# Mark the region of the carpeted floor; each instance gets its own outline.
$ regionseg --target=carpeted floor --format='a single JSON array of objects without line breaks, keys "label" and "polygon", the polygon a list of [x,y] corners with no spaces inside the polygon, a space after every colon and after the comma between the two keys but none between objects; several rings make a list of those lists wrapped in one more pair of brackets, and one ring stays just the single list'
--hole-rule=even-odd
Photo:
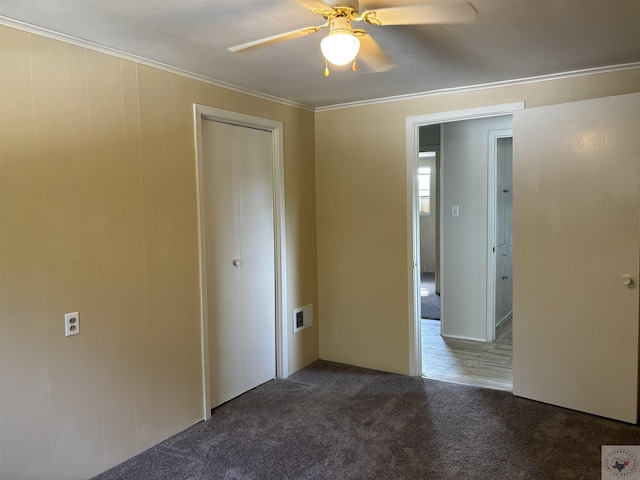
[{"label": "carpeted floor", "polygon": [[640,428],[515,397],[507,392],[384,373],[323,361],[319,361],[285,380],[273,380],[217,408],[209,421],[200,423],[124,463],[98,476],[95,480],[134,479],[174,480],[227,479],[267,480],[272,479],[340,479],[524,480],[600,479],[600,445],[640,444]]},{"label": "carpeted floor", "polygon": [[420,290],[421,302],[421,318],[424,319],[440,320],[440,296],[436,294],[435,287],[435,273],[421,273],[421,280]]}]

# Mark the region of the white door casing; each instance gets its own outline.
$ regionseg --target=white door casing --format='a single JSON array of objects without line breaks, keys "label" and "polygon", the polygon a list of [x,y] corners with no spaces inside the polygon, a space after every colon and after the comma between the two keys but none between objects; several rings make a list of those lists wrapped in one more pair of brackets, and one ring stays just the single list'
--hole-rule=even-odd
[{"label": "white door casing", "polygon": [[[288,376],[287,356],[286,277],[286,250],[284,216],[284,187],[282,141],[282,123],[274,121],[194,104],[197,163],[202,339],[203,403],[203,418],[209,418],[211,407],[246,389],[248,385],[256,385],[274,376],[273,365],[279,378]],[[215,189],[207,188],[212,179],[207,177],[214,171],[205,169],[207,148],[221,149],[218,153],[223,156],[242,156],[246,162],[222,162],[215,167],[220,170],[215,175],[226,175],[237,186],[236,190],[225,188],[224,183]],[[252,320],[266,311],[272,310],[276,320],[269,331],[261,331],[253,326],[232,324],[225,326],[211,323],[211,317],[223,314],[235,319]],[[238,366],[216,374],[226,378],[228,393],[211,395],[212,377],[211,359]],[[207,131],[214,123],[223,137],[241,136],[234,142],[216,142],[215,146],[207,144]],[[216,228],[207,227],[208,218],[214,213],[206,206],[220,201],[234,207],[217,213]],[[249,228],[272,229],[271,241],[261,241],[245,230]],[[225,252],[219,261],[211,256],[211,238],[220,227],[226,234],[217,236],[215,246]],[[242,290],[251,292],[251,298],[239,307],[227,297]],[[245,360],[239,361],[237,348],[230,348],[235,338],[235,345],[243,345]],[[211,344],[213,332],[226,337],[227,342]],[[227,283],[222,289],[212,272],[218,272]],[[268,162],[259,162],[260,152],[268,154]],[[270,281],[275,291],[263,287]]]},{"label": "white door casing", "polygon": [[[419,149],[419,128],[428,125],[511,114],[518,110],[524,109],[524,102],[517,102],[508,104],[495,105],[431,114],[412,116],[406,118],[406,168],[407,190],[407,258],[408,300],[409,374],[413,376],[421,376],[422,360],[420,330],[420,298],[419,249],[420,243],[418,218],[417,177],[417,165]],[[444,249],[442,228],[440,231],[440,258],[442,259]],[[446,266],[441,262],[440,280],[446,275]],[[440,216],[444,214],[443,210],[444,206],[442,201],[439,206]],[[442,186],[442,179],[440,179],[439,191]],[[446,315],[444,309],[441,315]]]},{"label": "white door casing", "polygon": [[[636,424],[638,416],[638,333],[639,296],[638,289],[640,230],[638,205],[640,162],[640,93],[530,109],[514,115],[514,207],[513,218],[514,240],[514,394],[535,400]],[[628,286],[623,283],[623,275],[630,275],[635,281]]]}]

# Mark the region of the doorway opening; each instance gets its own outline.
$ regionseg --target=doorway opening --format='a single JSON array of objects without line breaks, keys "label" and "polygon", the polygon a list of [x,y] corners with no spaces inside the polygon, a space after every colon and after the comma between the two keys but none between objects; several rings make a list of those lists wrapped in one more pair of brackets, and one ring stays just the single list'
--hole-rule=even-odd
[{"label": "doorway opening", "polygon": [[[512,390],[511,291],[511,206],[511,129],[494,129],[511,125],[511,115],[488,118],[463,120],[421,127],[417,170],[418,186],[420,291],[422,360],[422,375],[428,378],[506,390]],[[446,314],[441,317],[439,292],[434,288],[443,262],[447,276],[444,282],[443,303],[447,304]],[[447,205],[445,211],[438,215],[431,211],[431,203]],[[482,266],[487,272],[485,286],[477,276]],[[478,243],[481,236],[486,236],[489,252]],[[442,232],[442,253],[436,238],[435,231]],[[428,184],[432,171],[440,181],[433,185]],[[484,218],[481,204],[481,199],[486,202]],[[496,336],[497,325],[501,327],[500,335]],[[481,298],[486,288],[486,298]]]},{"label": "doorway opening", "polygon": [[429,320],[441,321],[440,276],[439,234],[440,222],[439,202],[440,158],[440,124],[433,124],[419,128],[419,149],[417,170],[418,196],[418,211],[420,271],[420,318]]},{"label": "doorway opening", "polygon": [[[485,372],[485,379],[476,371],[468,378],[450,375],[456,364],[465,370],[465,364],[478,364],[479,354],[487,355],[487,365],[495,364],[496,356],[511,363],[511,343],[505,346],[496,344],[494,317],[495,284],[490,298],[488,277],[495,260],[494,244],[489,238],[487,227],[496,217],[488,218],[490,162],[488,145],[490,141],[488,132],[510,124],[512,112],[524,108],[524,102],[520,103],[407,118],[408,209],[410,230],[408,237],[411,259],[409,271],[411,290],[410,306],[411,374],[432,376],[432,369],[444,371],[449,377],[438,379],[511,390],[512,373],[508,372],[508,383],[490,380],[491,372]],[[426,254],[420,237],[423,232],[418,177],[421,164],[419,153],[425,151],[424,132],[440,129],[440,148],[432,148],[438,161],[436,189],[432,189],[431,204],[436,203],[438,216],[437,255],[434,271],[434,286],[441,295],[440,321],[423,317],[420,291],[424,272],[431,269],[424,266]],[[466,151],[481,157],[470,171],[466,166],[453,161],[447,166],[447,158],[460,158]],[[473,132],[466,131],[471,124],[468,120],[507,116],[507,123],[488,120],[481,125],[485,130],[481,136],[476,128]],[[464,145],[457,147],[459,136],[470,135],[484,147]],[[469,193],[484,195],[481,200],[469,197]],[[491,313],[492,325],[487,324]],[[508,343],[511,337],[510,333],[506,335]]]}]

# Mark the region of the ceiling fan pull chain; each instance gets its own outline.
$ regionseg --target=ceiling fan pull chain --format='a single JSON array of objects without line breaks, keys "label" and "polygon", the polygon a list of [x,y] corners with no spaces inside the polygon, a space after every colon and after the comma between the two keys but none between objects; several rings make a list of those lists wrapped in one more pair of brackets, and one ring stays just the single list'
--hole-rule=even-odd
[{"label": "ceiling fan pull chain", "polygon": [[325,63],[324,76],[327,77],[329,76],[328,62],[325,58]]},{"label": "ceiling fan pull chain", "polygon": [[352,71],[354,72],[357,72],[358,70],[358,65],[355,58],[354,59],[352,67]]}]

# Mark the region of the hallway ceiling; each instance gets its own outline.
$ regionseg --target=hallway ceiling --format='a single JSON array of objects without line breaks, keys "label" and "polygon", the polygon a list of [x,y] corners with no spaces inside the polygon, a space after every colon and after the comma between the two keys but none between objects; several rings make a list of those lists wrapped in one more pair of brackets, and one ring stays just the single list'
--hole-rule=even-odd
[{"label": "hallway ceiling", "polygon": [[[395,60],[396,67],[383,73],[370,72],[364,64],[354,73],[347,67],[332,67],[330,77],[322,76],[325,64],[318,45],[328,30],[283,43],[243,53],[230,53],[228,47],[303,27],[322,24],[322,20],[295,0],[0,0],[0,15],[6,17],[169,65],[219,82],[312,107],[317,107],[533,77],[600,67],[640,62],[640,0],[471,0],[479,14],[474,24],[433,26],[357,26],[371,32],[384,51]],[[424,0],[362,0],[360,10],[382,7],[429,3]]]}]

